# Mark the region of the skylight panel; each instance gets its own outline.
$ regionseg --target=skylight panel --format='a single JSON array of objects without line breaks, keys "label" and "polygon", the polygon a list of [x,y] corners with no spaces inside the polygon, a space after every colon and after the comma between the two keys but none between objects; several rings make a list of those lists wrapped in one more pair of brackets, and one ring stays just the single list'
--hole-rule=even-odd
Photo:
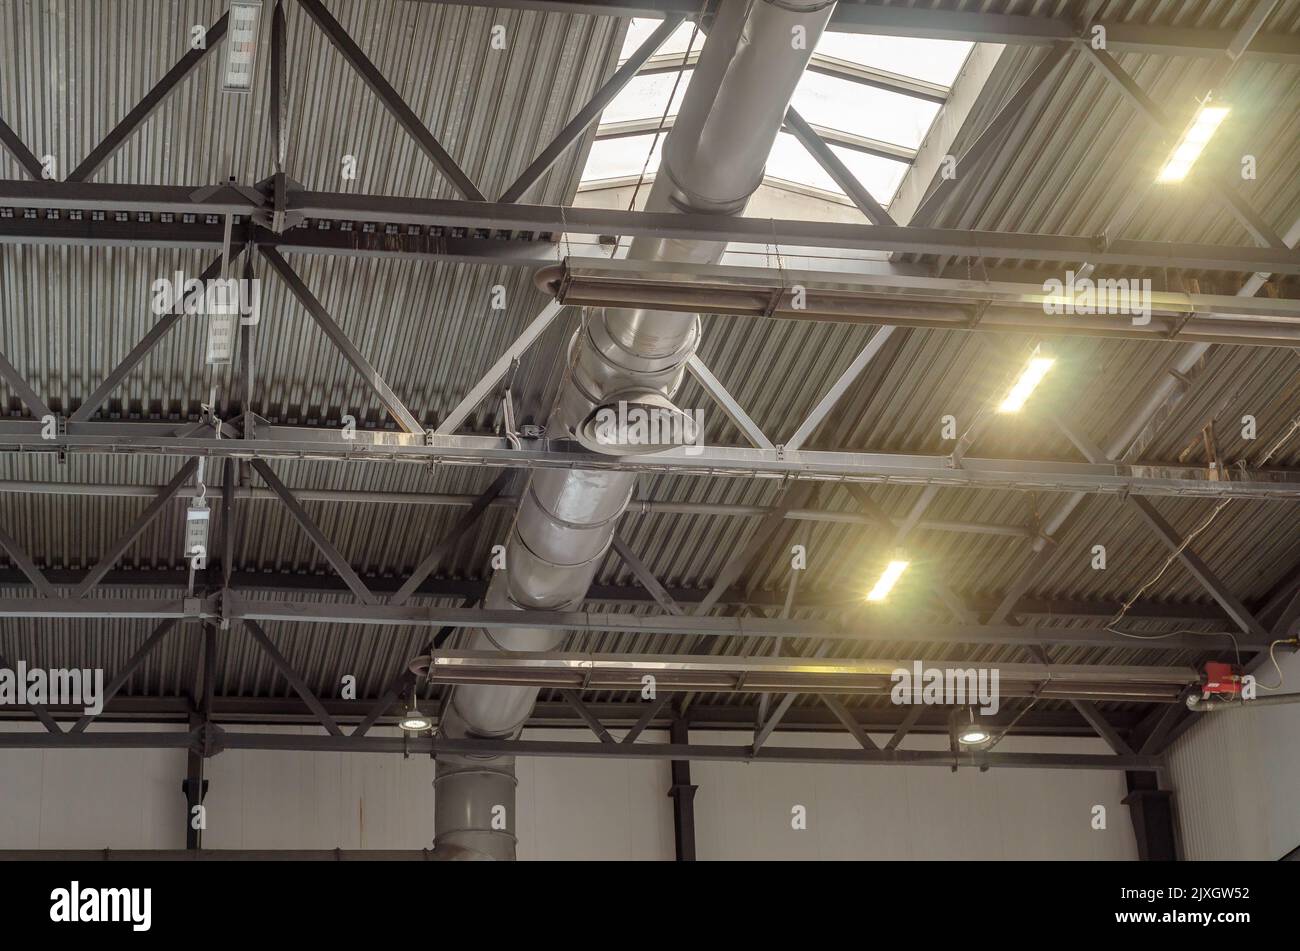
[{"label": "skylight panel", "polygon": [[[653,176],[659,167],[661,149],[666,135],[660,135],[656,143],[654,134],[647,134],[599,140],[593,143],[583,178],[584,183],[638,176],[645,167],[647,179]],[[645,163],[649,153],[650,159],[648,168]],[[651,154],[652,142],[654,146]]]},{"label": "skylight panel", "polygon": [[951,87],[974,44],[966,42],[869,35],[863,35],[827,32],[821,38],[816,49],[820,54],[947,87]]},{"label": "skylight panel", "polygon": [[[620,62],[626,60],[658,27],[662,21],[657,18],[632,18],[619,58]],[[674,53],[681,54],[687,50],[693,28],[691,22],[682,22],[658,50],[656,56]],[[705,35],[701,32],[696,36],[694,48],[697,52],[703,46]]]},{"label": "skylight panel", "polygon": [[[818,189],[834,194],[843,194],[842,190],[794,136],[783,132],[778,135],[766,168],[766,177]],[[892,199],[909,167],[903,163],[832,145],[832,150],[865,188],[882,204],[886,204]]]},{"label": "skylight panel", "polygon": [[[849,74],[850,63],[945,88],[952,86],[973,47],[972,43],[826,32],[817,46],[818,55],[843,62],[845,75],[836,75],[834,66],[805,73],[791,103],[808,122],[830,133],[840,133],[914,150],[923,142],[941,108],[940,103],[863,83]],[[635,77],[606,108],[582,178],[584,187],[637,177],[644,171],[648,180],[657,172],[664,135],[656,137],[651,131],[666,114],[670,121],[678,112],[693,72],[688,66],[680,72],[676,67]],[[778,138],[766,169],[769,183],[799,185],[842,197],[843,192],[795,137],[783,132]],[[876,199],[885,205],[891,200],[907,172],[906,152],[898,161],[832,143],[830,148]],[[672,66],[674,54],[681,60],[691,44],[692,24],[683,22],[659,50],[656,62]],[[661,23],[657,18],[632,19],[619,59],[626,59]],[[704,47],[703,33],[694,36],[694,52]]]},{"label": "skylight panel", "polygon": [[[638,119],[661,119],[677,78],[677,73],[660,73],[635,77],[606,108],[601,118],[601,123],[606,124]],[[691,71],[686,71],[679,82],[669,115],[675,116],[680,105],[691,76]]]},{"label": "skylight panel", "polygon": [[883,90],[827,75],[809,72],[803,76],[793,98],[793,106],[809,123],[911,148],[919,147],[940,108],[937,103]]}]

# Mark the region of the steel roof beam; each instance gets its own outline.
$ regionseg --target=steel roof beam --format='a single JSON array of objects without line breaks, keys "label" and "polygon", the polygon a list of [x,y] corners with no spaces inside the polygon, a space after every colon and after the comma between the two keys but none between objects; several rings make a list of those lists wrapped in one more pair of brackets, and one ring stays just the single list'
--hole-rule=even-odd
[{"label": "steel roof beam", "polygon": [[[115,674],[103,690],[100,700],[102,707],[106,707],[131,677],[141,666],[158,644],[177,624],[177,619],[166,619],[156,627],[154,631]],[[74,723],[69,732],[76,733],[83,732],[99,715],[85,714]]]},{"label": "steel roof beam", "polygon": [[303,427],[262,427],[257,440],[217,439],[159,434],[65,434],[53,439],[42,438],[37,423],[12,423],[0,427],[0,451],[142,455],[253,459],[304,458],[339,461],[358,460],[531,468],[568,468],[636,472],[670,472],[683,475],[929,485],[970,488],[1213,498],[1246,498],[1281,501],[1300,498],[1300,471],[1283,468],[1249,470],[1230,481],[1215,481],[1211,470],[1196,466],[1137,466],[1044,460],[965,458],[960,469],[951,468],[949,456],[849,451],[786,451],[714,446],[678,448],[640,456],[616,457],[586,451],[566,441],[532,441],[517,447],[504,437],[415,435],[357,431],[353,440],[345,440],[338,431]]},{"label": "steel roof beam", "polygon": [[[1030,103],[1054,73],[1067,67],[1073,60],[1074,49],[1064,43],[1047,48],[1033,71],[1024,80],[957,160],[956,168],[965,174],[975,169],[983,157],[1003,141]],[[959,176],[941,179],[908,221],[910,225],[927,225],[933,220],[959,182]]]},{"label": "steel roof beam", "polygon": [[0,525],[0,547],[8,556],[10,560],[22,573],[32,585],[40,596],[47,597],[54,595],[54,590],[49,581],[14,537],[10,534]]},{"label": "steel roof beam", "polygon": [[[30,704],[29,712],[44,726],[47,734],[65,735],[63,731],[45,705],[39,704]],[[15,669],[9,663],[2,653],[0,655],[0,668],[11,670]]]},{"label": "steel roof beam", "polygon": [[264,461],[256,458],[251,460],[251,465],[287,507],[291,515],[362,604],[373,605],[377,600],[347,561],[310,516],[292,493]]},{"label": "steel roof beam", "polygon": [[[456,493],[381,492],[366,490],[337,490],[296,488],[293,493],[301,501],[323,501],[353,504],[379,504],[450,507],[469,507],[478,499],[477,495]],[[0,493],[112,498],[153,497],[162,486],[145,485],[0,480]],[[738,504],[634,499],[628,512],[635,514],[653,513],[739,517],[764,516],[772,510],[766,506]],[[942,520],[921,520],[916,530],[1026,539],[1036,538],[1034,531],[1024,526]],[[879,518],[850,511],[802,508],[785,511],[785,518],[797,521],[869,525],[878,524]],[[241,501],[266,501],[279,499],[270,489],[232,485],[232,498]],[[489,508],[516,508],[520,496],[502,493],[487,504]],[[198,489],[183,487],[178,493],[179,498],[197,497]]]},{"label": "steel roof beam", "polygon": [[764,434],[760,428],[713,374],[697,353],[693,353],[687,363],[687,369],[696,380],[752,445],[761,449],[775,449],[774,445]]},{"label": "steel roof beam", "polygon": [[[748,746],[738,746],[643,743],[629,744],[556,741],[333,736],[275,733],[239,733],[222,731],[215,742],[218,749],[324,752],[408,753],[417,755],[607,757],[628,759],[813,764],[880,765],[991,768],[1139,770],[1154,771],[1164,767],[1159,757],[1052,753],[953,753],[949,751],[880,750],[767,747],[756,751]],[[189,733],[105,731],[76,734],[0,733],[0,748],[37,749],[103,748],[116,749],[187,749],[192,741]]]},{"label": "steel roof beam", "polygon": [[43,168],[41,163],[9,125],[0,116],[0,147],[7,151],[22,168],[35,180],[44,179]]},{"label": "steel roof beam", "polygon": [[206,30],[204,46],[197,48],[191,47],[176,63],[97,145],[77,167],[68,175],[67,180],[73,182],[85,181],[92,177],[174,90],[185,79],[192,73],[209,53],[217,47],[226,35],[229,13],[225,13]]},{"label": "steel roof beam", "polygon": [[192,477],[198,468],[199,459],[190,457],[181,467],[173,478],[135,520],[129,528],[85,576],[72,593],[72,600],[82,600],[98,583],[117,562],[131,545],[159,515],[176,494],[182,485]]},{"label": "steel roof beam", "polygon": [[612,547],[655,601],[669,614],[679,616],[684,614],[683,610],[676,602],[641,559],[631,550],[621,536],[616,532],[612,538]]},{"label": "steel roof beam", "polygon": [[791,105],[786,114],[785,123],[793,134],[852,202],[872,224],[892,226],[896,223],[886,210],[840,159],[812,126]]},{"label": "steel roof beam", "polygon": [[[410,226],[538,233],[637,236],[755,244],[893,251],[981,258],[1009,258],[1074,262],[1081,260],[1138,267],[1300,274],[1300,255],[1290,249],[1106,239],[1098,236],[1060,236],[843,223],[811,220],[787,220],[534,205],[290,190],[286,198],[286,210],[314,219]],[[205,188],[2,180],[0,184],[0,208],[79,210],[85,212],[252,216],[267,209],[265,196],[237,186],[222,185]]]},{"label": "steel roof beam", "polygon": [[298,0],[299,4],[377,97],[392,116],[440,171],[447,180],[463,197],[472,201],[484,201],[485,197],[404,99],[390,83],[342,26],[329,12],[319,0]]},{"label": "steel roof beam", "polygon": [[[1205,195],[1220,202],[1261,246],[1286,249],[1288,244],[1239,191],[1236,183],[1221,175],[1206,176],[1202,162],[1202,169],[1193,169],[1190,180],[1199,185]],[[1183,130],[1137,83],[1118,63],[1111,54],[1082,40],[1077,44],[1083,47],[1106,76],[1141,113],[1157,126],[1167,145],[1171,146],[1181,138]]]},{"label": "steel roof beam", "polygon": [[[1189,541],[1182,538],[1147,499],[1131,496],[1127,502],[1136,508],[1140,516],[1170,550],[1173,557],[1178,559],[1244,632],[1262,636],[1266,631],[1235,595],[1230,592],[1221,580],[1189,546]],[[1072,422],[1059,415],[1052,414],[1053,421],[1090,462],[1098,463],[1106,461],[1104,453]]]},{"label": "steel roof beam", "polygon": [[[219,601],[210,597],[166,599],[110,598],[0,598],[0,618],[187,618],[219,621],[245,618],[263,622],[411,627],[495,628],[521,626],[592,633],[651,633],[690,638],[705,637],[802,638],[833,640],[987,644],[1133,647],[1135,643],[1102,627],[1066,627],[1026,625],[942,623],[919,620],[885,622],[859,616],[834,620],[659,615],[593,611],[510,611],[416,605],[394,606],[313,600],[247,599],[232,591]],[[1178,632],[1161,637],[1160,648],[1203,650],[1230,644],[1223,629],[1200,633]],[[1244,650],[1267,650],[1268,635],[1239,634],[1235,637]]]},{"label": "steel roof beam", "polygon": [[628,84],[637,74],[642,66],[669,37],[683,20],[680,15],[669,15],[614,73],[554,138],[543,151],[502,194],[498,201],[507,202],[518,201],[558,159],[598,119],[605,108]]},{"label": "steel roof beam", "polygon": [[298,695],[317,718],[329,734],[342,737],[343,732],[338,724],[324,707],[301,675],[289,662],[269,638],[259,624],[249,619],[244,619],[244,626]]},{"label": "steel roof beam", "polygon": [[423,434],[424,428],[373,365],[352,342],[281,254],[273,248],[263,247],[261,253],[318,327],[324,332],[331,342],[398,423],[408,433]]},{"label": "steel roof beam", "polygon": [[[1075,38],[1080,26],[1074,18],[957,10],[916,6],[883,5],[872,2],[842,2],[834,10],[827,31],[1014,45],[1044,45]],[[1124,53],[1201,57],[1221,56],[1233,39],[1235,31],[1210,28],[1184,27],[1103,20],[1109,48]],[[668,15],[695,17],[700,11],[699,0],[416,0],[427,3],[452,3],[495,8],[505,7],[568,14],[604,15],[623,17],[662,17]],[[1262,35],[1243,53],[1246,57],[1288,63],[1300,63],[1300,39],[1294,34],[1276,32]]]},{"label": "steel roof beam", "polygon": [[[162,315],[140,340],[69,417],[69,424],[89,421],[108,397],[181,319],[185,315],[180,308],[173,308],[173,312]],[[198,280],[205,283],[215,278],[223,272],[223,255],[219,255],[200,274]],[[237,257],[241,249],[236,249],[232,256]]]},{"label": "steel roof beam", "polygon": [[435,435],[451,436],[457,430],[474,410],[491,394],[517,361],[551,325],[564,309],[564,305],[552,300],[542,310],[462,399],[438,425],[434,431]]},{"label": "steel roof beam", "polygon": [[390,605],[399,606],[406,603],[430,574],[455,547],[480,518],[489,506],[502,492],[514,475],[513,470],[503,470],[489,486],[471,505],[403,583],[400,589],[387,601]]},{"label": "steel roof beam", "polygon": [[[348,592],[347,584],[331,574],[307,575],[291,572],[232,571],[229,587],[242,591],[295,595],[302,593],[324,595]],[[1017,616],[1060,619],[1109,619],[1120,609],[1120,602],[1099,600],[1022,599],[1013,610]],[[1128,617],[1183,625],[1189,622],[1208,622],[1221,628],[1230,621],[1214,602],[1192,604],[1139,600],[1129,609]],[[187,591],[187,570],[182,568],[112,570],[101,580],[101,588],[130,590],[140,588]],[[487,581],[435,578],[422,583],[415,596],[422,598],[459,598],[475,603],[486,593]],[[655,600],[641,585],[594,585],[589,589],[586,603],[593,606],[615,604],[647,604]],[[781,592],[743,591],[733,585],[716,604],[756,611],[781,608],[785,597]],[[989,613],[997,603],[988,599],[961,601],[950,590],[944,602],[955,610],[955,603],[969,610],[957,619],[974,623],[976,612]],[[84,576],[83,570],[51,569],[44,572],[54,590],[72,587]],[[703,599],[707,589],[673,587],[665,590],[681,610]],[[17,568],[0,568],[0,586],[20,589],[31,581]],[[800,608],[819,610],[842,606],[842,598],[830,596],[801,599]],[[376,594],[396,592],[400,579],[388,577],[368,578],[368,587]],[[218,592],[219,588],[199,586],[199,596]],[[1264,615],[1266,606],[1251,609],[1258,616]]]},{"label": "steel roof beam", "polygon": [[4,380],[36,419],[41,420],[53,414],[48,406],[41,397],[11,362],[0,352],[0,379]]}]

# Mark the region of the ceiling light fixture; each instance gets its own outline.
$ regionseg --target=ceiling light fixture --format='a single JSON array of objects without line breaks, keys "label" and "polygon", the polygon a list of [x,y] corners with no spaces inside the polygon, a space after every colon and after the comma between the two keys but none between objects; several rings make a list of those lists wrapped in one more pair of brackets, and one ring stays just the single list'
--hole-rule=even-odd
[{"label": "ceiling light fixture", "polygon": [[262,8],[262,0],[232,0],[229,9],[229,23],[224,62],[222,90],[226,92],[247,93],[251,91],[259,37]]},{"label": "ceiling light fixture", "polygon": [[953,731],[957,741],[961,746],[978,748],[988,745],[992,739],[992,733],[988,728],[980,724],[973,708],[968,706],[954,711],[952,723]]},{"label": "ceiling light fixture", "polygon": [[999,406],[998,411],[1002,413],[1018,412],[1022,409],[1031,394],[1055,362],[1053,358],[1041,356],[1036,349],[1026,367]]},{"label": "ceiling light fixture", "polygon": [[874,586],[866,596],[866,600],[870,602],[879,602],[885,599],[900,577],[910,564],[908,560],[896,559],[889,562]]},{"label": "ceiling light fixture", "polygon": [[399,726],[402,730],[415,733],[425,732],[432,729],[433,724],[431,718],[418,710],[418,706],[413,702],[410,708],[399,721]]},{"label": "ceiling light fixture", "polygon": [[1231,110],[1225,106],[1212,106],[1207,103],[1202,105],[1176,145],[1171,155],[1157,176],[1156,182],[1162,184],[1178,183],[1184,180],[1213,135]]}]

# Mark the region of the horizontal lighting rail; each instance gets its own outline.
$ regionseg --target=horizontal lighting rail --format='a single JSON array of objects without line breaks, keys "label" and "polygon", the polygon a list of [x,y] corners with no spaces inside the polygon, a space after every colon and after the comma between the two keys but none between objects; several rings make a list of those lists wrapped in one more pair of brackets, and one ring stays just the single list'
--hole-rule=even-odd
[{"label": "horizontal lighting rail", "polygon": [[1119,337],[1179,343],[1193,341],[1276,347],[1300,347],[1300,300],[1149,291],[1130,295],[1127,289],[1100,292],[1113,309],[1149,308],[1150,313],[1060,313],[1079,299],[1034,285],[931,277],[854,275],[837,272],[794,271],[724,265],[685,267],[674,262],[596,261],[575,258],[539,271],[536,283],[559,302],[575,306],[620,306],[789,319],[1009,333]]},{"label": "horizontal lighting rail", "polygon": [[[668,692],[693,690],[748,693],[824,693],[888,696],[893,688],[892,672],[900,669],[913,672],[914,660],[836,660],[777,657],[746,658],[686,655],[544,654],[523,652],[445,651],[415,661],[422,669],[427,664],[429,681],[444,684],[492,684],[622,691],[639,691],[646,676],[653,677],[656,689]],[[1177,702],[1183,689],[1200,681],[1197,672],[1191,667],[1139,667],[1000,663],[988,666],[966,661],[925,661],[923,669],[972,668],[998,669],[1000,695],[1008,697],[1038,696],[1047,699],[1085,699]]]}]

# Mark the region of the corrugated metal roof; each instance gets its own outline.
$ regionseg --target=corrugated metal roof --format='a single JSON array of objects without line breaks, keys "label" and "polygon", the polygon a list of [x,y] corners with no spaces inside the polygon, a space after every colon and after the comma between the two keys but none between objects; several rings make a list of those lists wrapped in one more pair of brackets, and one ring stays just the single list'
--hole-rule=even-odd
[{"label": "corrugated metal roof", "polygon": [[[414,3],[330,1],[330,8],[486,193],[498,194],[612,70],[622,28],[612,19]],[[1080,55],[1007,138],[985,199],[963,210],[970,193],[960,189],[938,224],[1024,231],[1094,234],[1120,204],[1135,208],[1122,237],[1245,243],[1241,226],[1207,202],[1174,201],[1144,182],[1160,151],[1149,129]],[[422,421],[440,420],[543,305],[523,269],[288,254],[303,280]],[[74,165],[180,54],[187,24],[214,22],[223,3],[63,3],[0,6],[0,112],[38,153],[53,152],[63,169]],[[198,254],[151,250],[16,247],[0,246],[0,306],[5,354],[59,412],[77,406],[152,323],[147,294],[153,278],[207,264]],[[946,453],[940,417],[952,413],[963,431],[1020,368],[1030,339],[913,330],[895,334],[811,445]],[[1049,553],[1036,557],[1023,539],[929,532],[917,536],[924,552],[899,599],[920,616],[945,617],[922,597],[927,576],[971,598],[997,598],[1030,561],[1045,562],[1031,593],[1044,598],[1121,601],[1151,579],[1168,554],[1121,499],[1090,498]],[[297,7],[289,3],[290,173],[310,188],[449,197],[452,191]],[[706,316],[702,359],[777,443],[788,437],[874,331],[868,327]],[[237,176],[251,182],[269,172],[273,152],[256,102],[219,95],[215,57],[171,97],[96,177],[103,181],[200,184],[223,179],[228,147]],[[1151,459],[1176,457],[1214,419],[1224,459],[1259,459],[1300,413],[1300,362],[1290,350],[1212,348],[1197,384],[1149,449]],[[365,425],[392,426],[385,412],[278,280],[267,274],[254,410],[283,424],[332,425],[349,412]],[[1059,365],[1035,402],[1064,412],[1102,443],[1166,373],[1172,345],[1063,337],[1051,343]],[[1242,189],[1280,231],[1300,213],[1300,67],[1245,60],[1225,92],[1239,108],[1234,133],[1258,150],[1260,177]],[[145,498],[78,498],[0,493],[0,520],[44,567],[81,569],[94,563],[148,503]],[[306,501],[305,508],[365,578],[402,578],[459,517],[462,508]],[[747,584],[766,592],[785,590],[789,545],[806,544],[811,562],[799,592],[822,607],[796,607],[794,617],[832,617],[861,590],[863,568],[890,540],[859,525],[788,522],[758,560]],[[1264,598],[1300,558],[1300,506],[1234,501],[1198,536],[1195,548],[1245,601]],[[421,630],[275,624],[269,632],[318,690],[333,690],[341,671],[359,674],[361,696],[375,696],[428,636]],[[756,518],[630,513],[619,530],[667,586],[706,589],[757,522]],[[198,324],[182,322],[109,400],[109,414],[185,419],[209,389]],[[475,469],[297,461],[274,465],[291,488],[476,494],[494,475]],[[5,622],[0,644],[33,660],[77,659],[115,669],[147,635],[142,622]],[[329,566],[277,502],[240,503],[237,570],[327,576]],[[8,457],[0,458],[0,480],[163,485],[177,462],[145,457]],[[927,517],[1020,526],[1049,513],[1059,495],[951,489],[939,494]],[[554,325],[523,361],[514,389],[525,416],[544,422],[575,316]],[[659,476],[641,480],[638,498],[769,505],[780,488],[771,482]],[[1040,411],[990,425],[973,455],[1078,458]],[[241,632],[223,636],[219,690],[232,695],[288,695],[288,687]],[[1231,27],[1245,14],[1240,3],[1110,3],[1101,12],[1142,22]],[[127,688],[131,694],[182,694],[193,680],[197,638],[178,631]],[[504,537],[511,512],[494,508],[436,569],[438,578],[486,579],[491,545]],[[1127,55],[1120,60],[1156,98],[1172,102],[1196,89],[1203,61]],[[902,616],[897,642],[835,642],[832,654],[1025,659],[1021,650],[909,644]],[[181,519],[159,518],[125,554],[123,568],[180,567]],[[1009,48],[958,144],[970,140],[1043,53]],[[1139,644],[1052,652],[1058,662],[1185,663],[1193,654]],[[572,198],[586,147],[569,151],[529,197],[550,203]],[[573,649],[635,651],[681,649],[664,635],[575,636]],[[1205,606],[1214,603],[1178,564],[1148,590],[1149,598]],[[1156,506],[1181,533],[1200,525],[1214,503],[1160,499]],[[902,517],[922,490],[911,486],[872,486],[869,494],[886,512]],[[944,4],[947,8],[1060,14],[1065,4],[1009,2]],[[1286,0],[1268,29],[1300,31],[1300,0]],[[710,409],[708,441],[741,444],[736,428]],[[611,553],[596,583],[634,585],[631,574]],[[723,638],[707,647],[731,653],[771,649],[752,638]],[[1300,433],[1281,443],[1272,464],[1300,465]],[[853,505],[844,489],[823,487],[818,505],[848,511]],[[710,407],[693,380],[679,394],[682,405]],[[491,24],[507,25],[507,50],[489,51]],[[492,311],[488,294],[495,283],[507,286],[507,310]],[[359,156],[357,180],[339,178],[341,155]],[[1240,440],[1238,419],[1256,415],[1258,439]],[[1108,546],[1107,570],[1089,567],[1092,544]],[[499,413],[483,406],[469,424],[491,430]],[[1169,626],[1126,621],[1133,631],[1159,634]],[[0,153],[0,175],[17,178],[18,168]],[[650,611],[654,605],[622,603],[611,610]],[[339,594],[303,593],[326,604]],[[709,703],[744,702],[719,693]],[[6,387],[4,406],[21,409]]]}]

